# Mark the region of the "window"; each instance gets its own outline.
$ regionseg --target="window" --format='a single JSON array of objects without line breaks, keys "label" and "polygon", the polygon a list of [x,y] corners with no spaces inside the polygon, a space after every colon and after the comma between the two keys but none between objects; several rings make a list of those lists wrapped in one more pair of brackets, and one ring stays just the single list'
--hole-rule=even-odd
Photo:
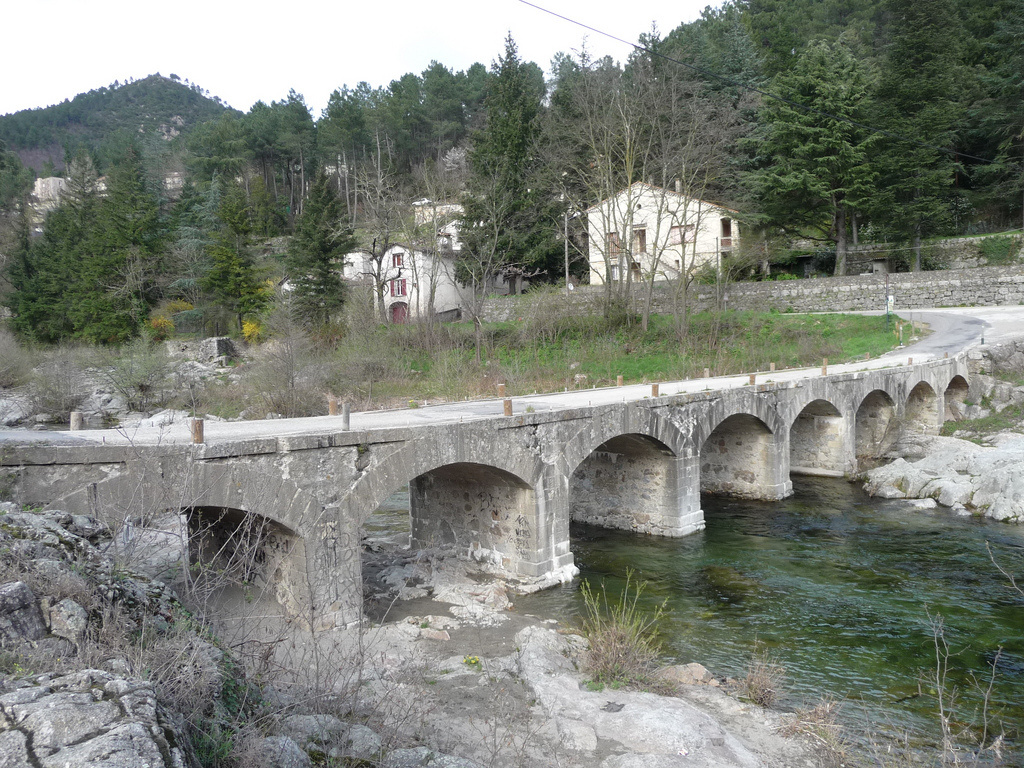
[{"label": "window", "polygon": [[393,297],[403,297],[407,295],[407,281],[404,279],[395,279],[390,281],[390,292]]},{"label": "window", "polygon": [[633,233],[633,254],[639,254],[646,253],[646,228],[634,228]]},{"label": "window", "polygon": [[691,236],[695,225],[690,224],[683,226],[674,226],[670,227],[668,245],[675,245],[684,244],[690,242]]},{"label": "window", "polygon": [[611,281],[619,281],[619,264],[611,264]]},{"label": "window", "polygon": [[404,252],[395,252],[392,256],[392,268],[402,268],[404,265]]},{"label": "window", "polygon": [[721,238],[720,247],[723,249],[728,249],[732,248],[732,223],[731,219],[723,218],[721,221]]},{"label": "window", "polygon": [[621,243],[617,232],[611,232],[606,235],[607,255],[612,256],[618,256],[621,252]]}]

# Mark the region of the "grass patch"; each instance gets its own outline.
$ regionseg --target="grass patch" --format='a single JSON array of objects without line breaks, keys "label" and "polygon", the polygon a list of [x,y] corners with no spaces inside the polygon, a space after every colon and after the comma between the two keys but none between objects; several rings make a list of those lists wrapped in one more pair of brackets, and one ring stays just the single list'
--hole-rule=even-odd
[{"label": "grass patch", "polygon": [[784,680],[786,670],[769,653],[766,647],[761,643],[757,643],[745,677],[741,682],[741,692],[744,697],[761,707],[769,708],[777,701],[781,685]]},{"label": "grass patch", "polygon": [[834,363],[878,355],[895,347],[898,341],[894,327],[887,328],[883,317],[815,315],[744,312],[692,314],[687,335],[680,339],[671,315],[653,315],[646,333],[636,324],[615,324],[599,316],[567,317],[543,324],[530,320],[483,325],[482,359],[477,363],[473,327],[466,323],[438,325],[429,331],[417,325],[363,327],[332,354],[328,386],[335,395],[348,398],[356,408],[406,406],[411,399],[448,401],[495,395],[497,384],[504,382],[510,395],[612,386],[620,374],[629,383],[700,378],[707,367],[715,376],[767,370],[774,361],[778,368],[820,365],[823,357]]},{"label": "grass patch", "polygon": [[966,419],[959,421],[948,421],[941,426],[940,434],[944,436],[955,436],[959,433],[969,433],[977,435],[987,435],[1016,428],[1024,419],[1024,406],[1016,405],[1010,405],[1001,411],[992,413],[987,416],[976,419]]},{"label": "grass patch", "polygon": [[584,601],[584,613],[580,629],[591,645],[585,661],[585,670],[592,676],[587,689],[600,690],[606,685],[613,688],[625,685],[645,685],[650,681],[651,671],[661,651],[661,644],[657,634],[658,626],[665,612],[664,601],[652,611],[641,600],[645,587],[644,583],[636,580],[634,572],[629,571],[619,597],[610,599],[604,583],[597,591],[585,582],[580,586]]}]

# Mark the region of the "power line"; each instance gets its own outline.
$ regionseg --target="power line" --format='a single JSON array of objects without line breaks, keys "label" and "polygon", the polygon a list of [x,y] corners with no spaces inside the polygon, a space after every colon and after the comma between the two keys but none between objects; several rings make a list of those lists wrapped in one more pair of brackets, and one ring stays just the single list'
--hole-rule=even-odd
[{"label": "power line", "polygon": [[815,114],[852,125],[877,134],[924,148],[936,150],[960,158],[972,159],[990,165],[993,160],[976,156],[948,148],[919,141],[885,129],[879,128],[844,117],[813,108],[750,84],[741,82],[665,55],[640,44],[628,41],[609,33],[526,0],[518,0],[520,3],[599,35],[646,53],[689,69],[707,77],[715,79],[738,88],[757,93],[767,98],[776,100],[811,114]]}]

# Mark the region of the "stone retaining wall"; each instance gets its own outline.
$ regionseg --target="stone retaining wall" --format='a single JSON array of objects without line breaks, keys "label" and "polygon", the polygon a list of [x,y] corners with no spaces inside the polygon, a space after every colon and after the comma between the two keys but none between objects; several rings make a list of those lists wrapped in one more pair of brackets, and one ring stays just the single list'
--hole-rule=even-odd
[{"label": "stone retaining wall", "polygon": [[[794,311],[798,312],[884,310],[886,294],[893,296],[893,308],[899,310],[938,307],[1024,305],[1024,266],[1005,266],[912,273],[879,274],[778,281],[733,283],[725,286],[723,305],[729,309]],[[528,296],[490,298],[485,305],[484,316],[487,321],[513,320],[533,314],[539,300]],[[569,311],[581,314],[589,313],[599,301],[603,287],[585,286],[575,290],[569,298],[559,294],[558,302]],[[717,304],[716,286],[701,285],[691,290],[689,308],[700,310],[713,308]],[[669,314],[672,310],[672,289],[667,283],[655,286],[654,312]],[[638,304],[644,289],[642,285],[634,289]]]}]

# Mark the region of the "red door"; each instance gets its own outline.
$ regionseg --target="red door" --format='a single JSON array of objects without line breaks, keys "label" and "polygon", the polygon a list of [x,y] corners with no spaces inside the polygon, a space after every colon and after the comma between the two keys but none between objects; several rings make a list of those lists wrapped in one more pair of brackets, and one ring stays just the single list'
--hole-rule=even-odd
[{"label": "red door", "polygon": [[403,324],[407,322],[408,318],[408,304],[401,302],[392,304],[390,308],[391,318],[391,322],[395,324]]}]

